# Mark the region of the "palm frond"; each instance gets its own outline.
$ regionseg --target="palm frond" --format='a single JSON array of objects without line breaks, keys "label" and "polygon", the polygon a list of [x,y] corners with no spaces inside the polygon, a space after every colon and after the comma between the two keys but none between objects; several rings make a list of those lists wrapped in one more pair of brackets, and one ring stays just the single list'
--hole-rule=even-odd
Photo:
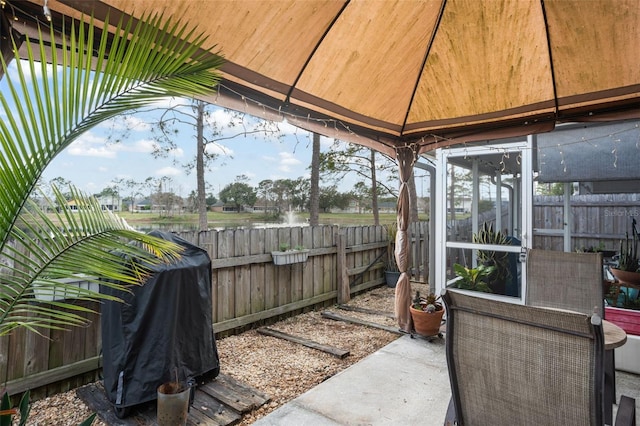
[{"label": "palm frond", "polygon": [[[83,305],[67,301],[67,299],[82,300],[118,300],[114,297],[96,292],[98,285],[109,286],[124,291],[130,286],[143,283],[150,273],[152,267],[162,262],[171,262],[180,256],[180,249],[172,243],[135,231],[122,219],[108,211],[103,211],[95,197],[89,197],[71,186],[70,193],[77,209],[72,211],[67,206],[66,198],[57,188],[53,187],[56,200],[52,201],[43,196],[54,212],[52,218],[30,199],[11,232],[11,243],[5,246],[5,258],[11,262],[10,273],[2,275],[2,294],[0,298],[0,335],[5,334],[19,326],[35,329],[39,327],[58,328],[83,324],[87,320],[81,316],[88,310]],[[78,281],[88,284],[85,288],[77,286]],[[35,301],[39,298],[47,300],[45,305]]]},{"label": "palm frond", "polygon": [[[30,202],[29,197],[43,171],[56,155],[90,128],[127,110],[146,105],[166,96],[193,96],[212,93],[220,77],[216,70],[222,63],[222,57],[202,48],[206,38],[186,25],[165,20],[160,13],[135,21],[120,21],[111,26],[107,18],[103,28],[116,28],[113,32],[97,30],[92,19],[64,24],[60,35],[51,26],[46,37],[40,29],[38,40],[26,40],[26,55],[22,58],[13,39],[12,66],[0,54],[0,74],[4,88],[0,93],[0,105],[6,116],[0,123],[0,258],[5,264],[0,271],[0,336],[19,326],[35,329],[39,327],[62,328],[83,323],[82,313],[87,309],[77,304],[55,300],[45,305],[33,303],[36,290],[54,295],[60,292],[74,292],[74,299],[96,300],[107,296],[71,285],[63,279],[81,276],[95,283],[125,287],[143,282],[151,266],[160,261],[168,261],[179,255],[174,244],[134,231],[125,222],[101,208],[96,201],[74,190],[73,196],[78,205],[78,212],[72,213],[66,208],[66,199],[56,190],[57,213],[51,218]],[[49,58],[50,62],[38,62],[37,58]]]}]

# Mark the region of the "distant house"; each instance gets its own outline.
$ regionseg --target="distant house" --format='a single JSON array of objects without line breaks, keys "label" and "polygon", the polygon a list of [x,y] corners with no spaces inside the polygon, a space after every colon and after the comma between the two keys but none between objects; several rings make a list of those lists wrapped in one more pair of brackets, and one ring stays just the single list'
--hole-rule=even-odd
[{"label": "distant house", "polygon": [[[117,213],[120,209],[118,204],[113,202],[117,200],[112,197],[99,197],[98,200],[103,211],[104,210],[109,210]],[[66,205],[68,210],[73,211],[78,211],[78,204],[76,200],[69,200]]]},{"label": "distant house", "polygon": [[216,212],[223,212],[224,210],[225,205],[222,201],[218,200],[217,202],[213,204],[210,208],[211,211]]},{"label": "distant house", "polygon": [[279,210],[277,206],[272,204],[271,206],[267,204],[262,201],[258,201],[253,207],[249,207],[245,208],[245,210],[250,211],[257,213],[266,213],[268,212],[273,213],[277,213]]},{"label": "distant house", "polygon": [[134,212],[151,212],[151,204],[150,200],[148,198],[138,201],[136,201],[135,205],[135,209]]},{"label": "distant house", "polygon": [[98,197],[98,201],[101,206],[102,210],[109,210],[113,212],[120,212],[120,200],[118,197],[108,196],[101,196],[103,197]]},{"label": "distant house", "polygon": [[379,213],[396,213],[397,209],[397,203],[393,201],[382,201],[378,203],[378,209]]},{"label": "distant house", "polygon": [[78,208],[76,200],[70,200],[68,201],[67,202],[67,209],[71,211],[78,211]]}]

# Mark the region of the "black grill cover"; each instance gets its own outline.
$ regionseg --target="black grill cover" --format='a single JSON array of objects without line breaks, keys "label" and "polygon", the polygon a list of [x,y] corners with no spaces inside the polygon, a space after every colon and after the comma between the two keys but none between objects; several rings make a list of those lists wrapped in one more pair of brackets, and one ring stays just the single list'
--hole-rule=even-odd
[{"label": "black grill cover", "polygon": [[182,258],[178,262],[156,266],[151,278],[142,286],[132,288],[130,293],[116,291],[103,285],[101,292],[119,296],[126,303],[108,302],[103,304],[101,320],[102,330],[104,387],[107,396],[116,408],[124,408],[157,399],[157,386],[175,379],[175,368],[181,381],[197,380],[204,375],[214,378],[219,373],[219,361],[212,324],[211,261],[206,251],[170,233],[152,230],[151,235],[172,241],[184,247]]}]

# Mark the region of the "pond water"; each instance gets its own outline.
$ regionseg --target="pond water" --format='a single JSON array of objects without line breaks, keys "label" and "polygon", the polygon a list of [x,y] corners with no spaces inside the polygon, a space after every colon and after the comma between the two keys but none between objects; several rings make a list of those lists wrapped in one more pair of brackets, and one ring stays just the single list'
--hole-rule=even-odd
[{"label": "pond water", "polygon": [[[258,228],[281,227],[304,226],[308,226],[308,223],[279,223],[261,222],[232,221],[228,222],[216,222],[210,224],[210,229],[218,231],[228,229],[245,229]],[[198,225],[194,223],[161,223],[157,224],[147,223],[142,224],[131,224],[136,230],[147,233],[153,230],[158,230],[177,233],[182,232],[194,231],[198,230]]]}]

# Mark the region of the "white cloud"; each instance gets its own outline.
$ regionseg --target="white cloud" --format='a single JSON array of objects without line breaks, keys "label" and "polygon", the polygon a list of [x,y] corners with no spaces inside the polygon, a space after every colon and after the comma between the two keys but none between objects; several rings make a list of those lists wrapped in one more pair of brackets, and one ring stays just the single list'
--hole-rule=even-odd
[{"label": "white cloud", "polygon": [[279,163],[278,170],[287,173],[292,171],[292,167],[299,165],[302,162],[295,157],[294,157],[292,153],[286,152],[280,152],[279,155],[280,158]]},{"label": "white cloud", "polygon": [[208,154],[213,155],[232,157],[234,152],[231,148],[225,145],[216,143],[210,143],[205,146],[205,150]]},{"label": "white cloud", "polygon": [[233,114],[227,110],[220,108],[215,108],[211,114],[207,117],[206,122],[210,127],[215,125],[219,128],[227,128],[233,121]]},{"label": "white cloud", "polygon": [[176,167],[168,166],[156,170],[154,175],[162,177],[165,176],[169,177],[173,177],[182,175],[182,171]]},{"label": "white cloud", "polygon": [[127,130],[139,132],[145,132],[151,130],[151,126],[148,122],[137,116],[133,115],[125,115],[112,118],[100,124],[100,127],[108,129],[114,131],[118,131]]},{"label": "white cloud", "polygon": [[117,145],[108,145],[106,142],[106,138],[96,135],[90,131],[83,134],[68,147],[66,152],[70,155],[77,156],[97,157],[104,158],[115,158],[117,149],[113,148]]},{"label": "white cloud", "polygon": [[[116,158],[119,152],[124,152],[150,154],[156,146],[156,142],[151,139],[142,139],[132,142],[107,143],[107,138],[88,131],[82,135],[68,147],[66,152],[70,155],[77,156],[107,158]],[[170,155],[177,157],[184,156],[184,151],[180,148],[170,151]]]}]

